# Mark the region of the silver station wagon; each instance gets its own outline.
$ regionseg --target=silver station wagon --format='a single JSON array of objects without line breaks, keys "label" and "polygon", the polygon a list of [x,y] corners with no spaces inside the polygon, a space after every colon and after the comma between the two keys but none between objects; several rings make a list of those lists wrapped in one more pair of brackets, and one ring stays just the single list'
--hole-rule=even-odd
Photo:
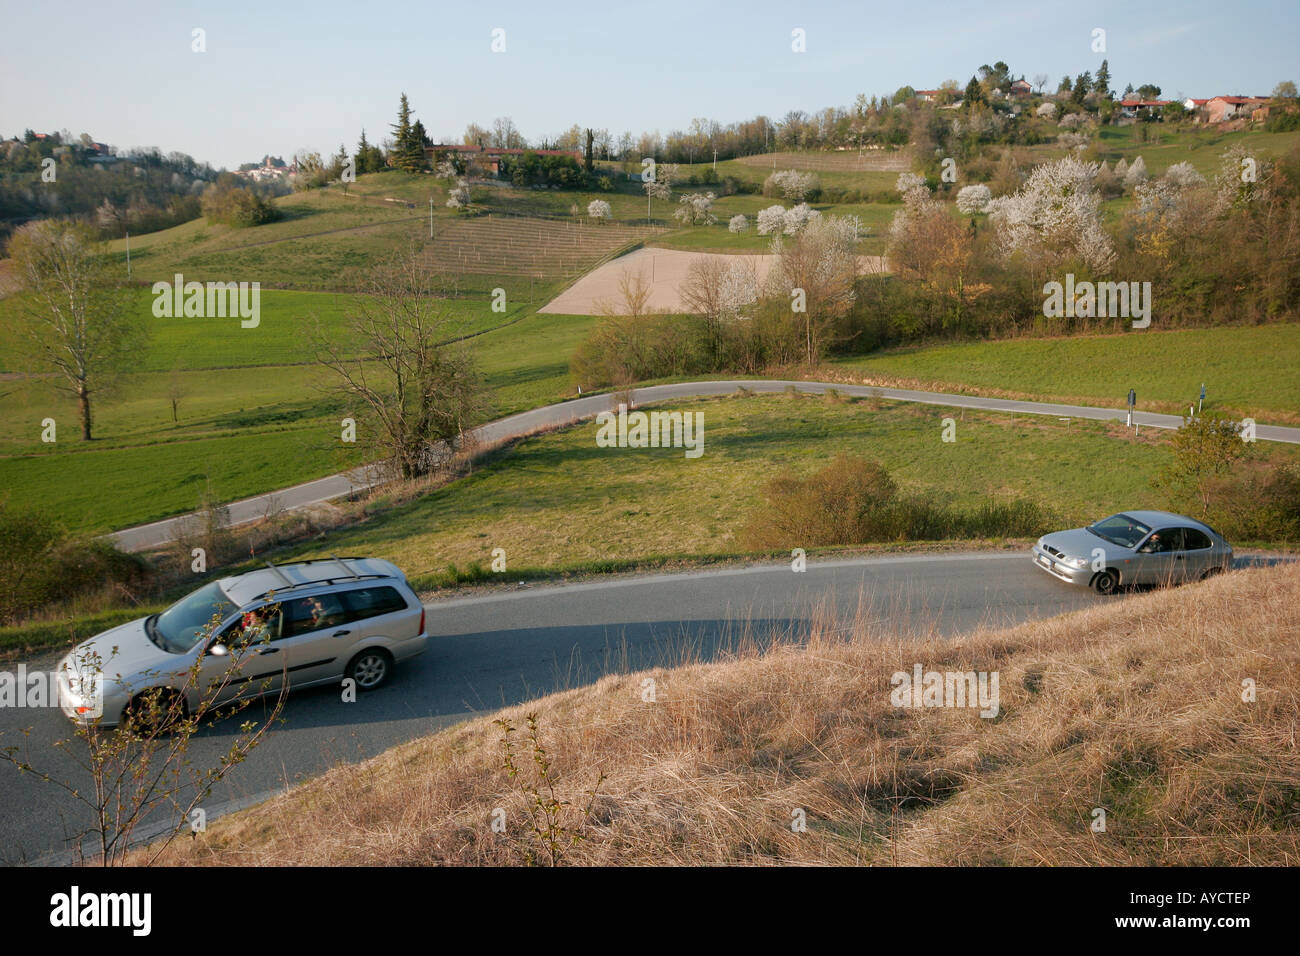
[{"label": "silver station wagon", "polygon": [[1164,584],[1201,579],[1231,568],[1233,548],[1209,526],[1186,516],[1160,511],[1138,510],[1113,515],[1087,527],[1048,534],[1040,538],[1030,553],[1036,566],[1060,580],[1108,594],[1130,584]]},{"label": "silver station wagon", "polygon": [[[113,628],[82,643],[62,660],[57,674],[61,710],[74,721],[112,726],[124,720],[149,695],[185,696],[184,707],[220,705],[231,700],[279,693],[286,680],[291,690],[352,679],[359,691],[373,690],[385,681],[395,664],[419,654],[427,645],[424,608],[397,566],[377,558],[332,558],[267,567],[210,582],[160,613]],[[190,676],[198,661],[197,681]]]}]

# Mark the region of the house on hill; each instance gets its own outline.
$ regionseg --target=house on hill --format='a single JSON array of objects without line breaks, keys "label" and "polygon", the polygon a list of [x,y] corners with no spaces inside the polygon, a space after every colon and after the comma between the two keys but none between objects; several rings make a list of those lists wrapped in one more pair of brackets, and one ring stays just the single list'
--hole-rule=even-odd
[{"label": "house on hill", "polygon": [[1029,96],[1032,92],[1032,85],[1022,77],[1012,82],[1010,86],[1010,92],[1012,96],[1019,97]]},{"label": "house on hill", "polygon": [[1237,96],[1218,96],[1209,100],[1206,107],[1208,122],[1213,124],[1226,122],[1235,118],[1250,115],[1261,118],[1267,115],[1269,99],[1265,97]]},{"label": "house on hill", "polygon": [[1172,102],[1158,99],[1146,100],[1134,98],[1130,98],[1119,101],[1119,111],[1122,118],[1136,119],[1146,117],[1156,113]]}]

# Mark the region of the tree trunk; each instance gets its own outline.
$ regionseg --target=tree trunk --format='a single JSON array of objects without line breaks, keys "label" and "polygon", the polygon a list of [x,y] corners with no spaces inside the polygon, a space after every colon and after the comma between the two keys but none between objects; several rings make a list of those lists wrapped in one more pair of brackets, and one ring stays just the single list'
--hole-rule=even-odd
[{"label": "tree trunk", "polygon": [[82,441],[88,441],[92,439],[91,429],[92,424],[89,395],[86,383],[83,381],[78,383],[78,398],[82,437]]}]

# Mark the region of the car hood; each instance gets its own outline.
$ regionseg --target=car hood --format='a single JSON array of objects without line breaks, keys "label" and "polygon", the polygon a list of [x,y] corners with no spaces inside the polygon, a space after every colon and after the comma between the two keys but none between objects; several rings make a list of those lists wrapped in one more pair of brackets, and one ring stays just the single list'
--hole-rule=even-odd
[{"label": "car hood", "polygon": [[74,673],[81,662],[98,656],[107,684],[129,685],[143,673],[169,673],[186,666],[186,656],[167,653],[150,640],[145,628],[146,618],[140,618],[104,632],[81,643],[61,661]]},{"label": "car hood", "polygon": [[1060,551],[1067,557],[1092,558],[1094,549],[1100,548],[1107,556],[1120,553],[1127,553],[1128,549],[1107,541],[1084,528],[1079,528],[1047,534],[1038,541],[1040,546],[1051,546]]}]

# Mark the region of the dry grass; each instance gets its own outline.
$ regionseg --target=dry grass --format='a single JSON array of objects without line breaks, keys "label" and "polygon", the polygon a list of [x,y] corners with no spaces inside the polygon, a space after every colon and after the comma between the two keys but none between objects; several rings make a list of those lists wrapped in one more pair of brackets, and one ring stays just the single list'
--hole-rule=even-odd
[{"label": "dry grass", "polygon": [[[820,625],[809,639],[761,652],[747,641],[719,662],[619,676],[503,712],[518,727],[535,710],[568,826],[585,836],[562,855],[569,864],[916,864],[1295,865],[1300,859],[1300,764],[1296,752],[1300,643],[1300,565],[1238,572],[1175,590],[1153,592],[1061,617],[957,640],[880,633],[866,607],[849,634]],[[215,822],[200,840],[171,848],[162,863],[243,865],[516,864],[539,850],[537,837],[525,828],[528,801],[503,770],[499,728],[489,716],[401,746],[361,765],[341,766],[271,803]],[[889,700],[891,674],[919,663],[927,669],[999,672],[1002,714],[990,721],[967,709],[896,709]],[[534,771],[525,733],[514,740],[523,779]],[[580,812],[601,773],[606,774],[588,819]],[[1106,809],[1106,832],[1092,832],[1093,809]],[[493,809],[505,809],[508,830],[492,832]],[[796,807],[807,811],[806,833],[790,827]],[[1257,701],[1241,700],[1246,677],[1257,682]],[[641,699],[646,677],[656,681],[656,702]]]}]

